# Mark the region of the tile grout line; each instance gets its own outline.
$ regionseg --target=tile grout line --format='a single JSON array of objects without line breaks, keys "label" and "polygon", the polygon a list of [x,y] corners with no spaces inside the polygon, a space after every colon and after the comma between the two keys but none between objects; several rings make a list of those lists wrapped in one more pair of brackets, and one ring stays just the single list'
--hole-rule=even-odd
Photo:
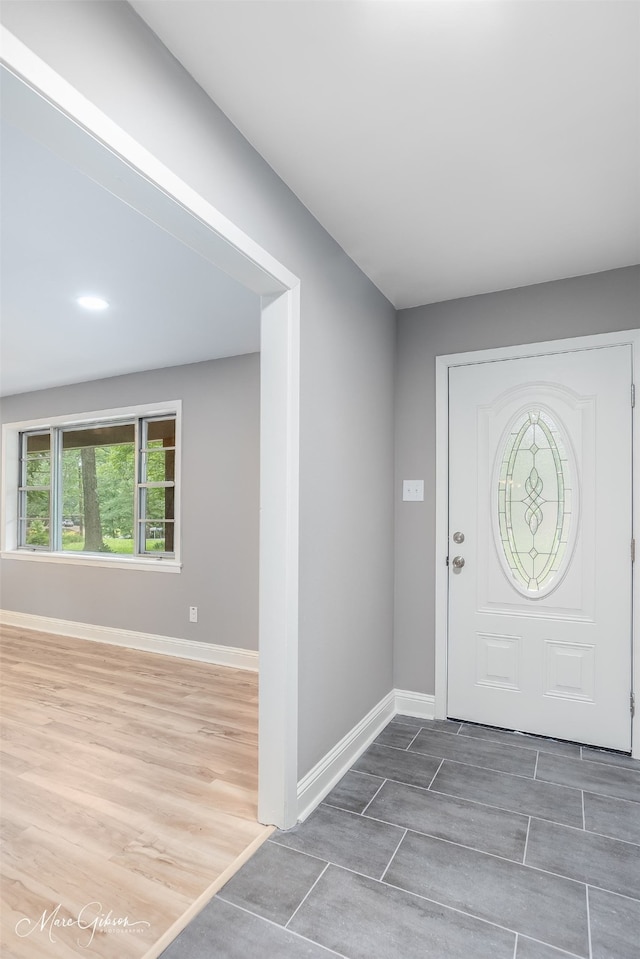
[{"label": "tile grout line", "polygon": [[[525,865],[521,860],[511,859],[504,855],[496,853],[452,839],[444,838],[434,833],[430,833],[413,827],[407,827],[371,816],[366,816],[368,822],[376,822],[394,828],[399,828],[418,836],[428,838],[474,852],[489,856],[516,865]],[[529,867],[534,868],[538,871],[546,871],[535,867]]]},{"label": "tile grout line", "polygon": [[559,946],[551,946],[551,944],[543,940],[537,939],[533,936],[520,933],[516,933],[518,938],[522,937],[522,938],[548,947],[558,951],[558,959],[585,959],[585,957]]},{"label": "tile grout line", "polygon": [[[420,725],[420,717],[409,717],[415,724],[419,726],[417,733],[424,731],[431,732],[444,733],[448,735],[455,736],[459,734],[459,729],[453,732],[446,729],[436,728],[432,728],[428,725]],[[390,724],[394,724],[397,726],[402,726],[409,727],[413,724],[408,723],[404,723],[397,718],[397,716],[390,720]],[[442,722],[437,720],[425,720],[425,723]]]},{"label": "tile grout line", "polygon": [[[454,906],[441,900],[428,897],[389,882],[385,880],[384,885],[424,901],[429,902],[469,918],[505,931],[511,933],[515,936],[519,935],[517,930],[509,926],[504,925],[499,922],[474,913],[468,912],[458,906]],[[579,959],[585,959],[577,954],[554,945],[545,940],[537,939],[529,934],[526,938],[559,951],[561,956],[567,955]]]},{"label": "tile grout line", "polygon": [[[501,772],[527,779],[533,779],[532,775],[527,774],[520,772],[511,773],[507,770],[502,769],[491,766],[484,766],[480,763],[469,760],[460,759],[455,757],[448,756],[443,758],[466,765],[471,765],[480,768],[484,768],[495,769],[495,771]],[[417,754],[427,756],[432,756],[435,758],[441,758],[434,753],[425,751],[425,747],[420,748],[416,747],[412,748],[408,747],[403,751],[409,751],[413,754]],[[500,748],[503,744],[493,743],[488,744],[500,750],[500,756],[505,754]],[[527,747],[526,752],[537,754],[537,750]],[[474,739],[469,741],[475,744]],[[513,757],[515,758],[522,759],[522,757]],[[530,760],[531,757],[524,757]],[[392,748],[400,748],[398,747],[389,747]],[[505,747],[508,749],[511,747]],[[483,758],[481,755],[479,758]]]},{"label": "tile grout line", "polygon": [[[465,796],[449,792],[445,792],[437,788],[432,788],[435,779],[443,764],[450,761],[443,758],[431,781],[429,786],[424,786],[404,780],[396,779],[392,777],[386,777],[385,782],[392,783],[424,791],[431,791],[445,797],[459,800],[492,809],[497,810],[526,818],[528,814],[523,813],[510,807],[502,806],[498,806],[489,802],[475,799],[471,799]],[[538,819],[558,825],[566,825],[572,828],[580,828],[567,823],[538,814],[532,814],[532,818]],[[348,812],[353,811],[342,807],[336,806],[323,800],[323,805],[329,805],[333,808]],[[575,793],[582,791],[574,787],[565,787],[560,784],[557,788],[568,789]],[[367,775],[371,778],[382,778],[374,773],[362,773],[362,775]],[[638,805],[632,800],[617,800],[617,797],[605,797],[608,798],[613,798],[617,801],[626,802]],[[555,786],[559,784],[545,782],[541,784]]]},{"label": "tile grout line", "polygon": [[[414,835],[424,837],[484,856],[537,873],[562,879],[568,882],[580,885],[586,885],[585,881],[537,866],[530,865],[520,861],[511,859],[503,855],[463,844],[457,841],[421,832],[417,830],[396,826],[396,828],[404,828],[405,834],[410,832]],[[590,883],[594,888],[637,901],[634,897],[619,893],[605,887]],[[349,871],[359,873],[348,867],[343,867]],[[396,825],[386,823],[386,825]]]},{"label": "tile grout line", "polygon": [[284,929],[288,929],[290,923],[293,919],[306,900],[329,867],[330,863],[328,860],[325,866],[298,905],[283,927]]},{"label": "tile grout line", "polygon": [[[438,789],[433,789],[429,788],[431,791],[440,795],[489,808],[512,814],[522,816],[524,819],[528,814],[520,812],[510,807],[502,806],[497,806],[488,802],[484,802],[479,800],[475,800],[453,793],[448,793]],[[545,816],[532,814],[532,818],[538,819],[558,825],[567,825],[571,828],[579,828],[563,822],[545,817]],[[423,789],[427,787],[413,787]]]},{"label": "tile grout line", "polygon": [[[634,803],[637,805],[640,804],[640,800],[630,799],[616,795],[610,792],[602,792],[593,786],[589,786],[585,789],[584,787],[569,785],[552,780],[540,778],[534,781],[538,783],[564,788],[570,789],[581,792],[585,791],[593,795],[609,799]],[[639,785],[640,787],[640,778]]]},{"label": "tile grout line", "polygon": [[445,760],[444,761],[444,757],[440,762],[430,782],[428,787],[426,787],[426,791],[432,790],[431,789],[431,787],[443,764]]},{"label": "tile grout line", "polygon": [[[592,889],[612,895],[637,904],[640,904],[640,898],[626,893],[622,893],[597,884],[593,882],[588,883],[580,880],[570,880],[585,885],[587,885]],[[567,878],[555,873],[550,873],[551,875],[555,875],[561,878]]]},{"label": "tile grout line", "polygon": [[[604,833],[598,832],[592,829],[588,830],[585,828],[584,832],[589,836],[593,836],[610,840],[616,842],[623,843],[627,845],[640,846],[640,841],[622,839],[618,836],[614,836]],[[579,828],[577,827],[570,826],[566,828]]]},{"label": "tile grout line", "polygon": [[379,882],[383,883],[385,881],[384,879],[389,869],[392,862],[395,857],[402,842],[406,836],[409,830],[405,829],[403,834],[388,862],[380,878]]},{"label": "tile grout line", "polygon": [[366,776],[370,778],[386,778],[384,777],[380,777],[373,773],[368,773],[362,770],[355,770],[352,765],[347,771],[348,772],[344,774],[350,773],[354,773],[358,775]]},{"label": "tile grout line", "polygon": [[[412,749],[410,750],[403,746],[389,746],[385,743],[376,743],[379,749],[394,749],[399,753],[404,753],[408,752],[410,756],[424,756],[430,759],[445,759],[451,763],[457,763],[461,766],[471,766],[475,769],[489,769],[495,773],[502,773],[506,776],[513,776],[517,779],[526,779],[528,783],[534,778],[531,776],[526,776],[521,773],[511,773],[504,769],[497,769],[493,766],[481,766],[480,763],[476,763],[462,759],[453,759],[449,756],[439,756],[434,753],[426,753],[419,749]],[[492,746],[500,746],[502,743],[491,743]],[[528,748],[527,752],[536,752],[538,751]],[[447,736],[452,735],[447,732]],[[546,753],[547,756],[551,754]]]},{"label": "tile grout line", "polygon": [[416,732],[411,741],[405,748],[405,751],[408,751],[413,743],[414,743],[416,739],[419,735],[422,730],[421,729],[417,731]]},{"label": "tile grout line", "polygon": [[635,765],[620,764],[612,761],[605,758],[601,759],[596,756],[584,756],[584,749],[594,749],[598,752],[597,747],[583,747],[581,749],[581,761],[591,765],[604,766],[607,768],[628,770],[634,773],[640,773],[640,760],[634,760],[628,753],[614,753],[603,751],[605,756],[619,756],[631,760]]},{"label": "tile grout line", "polygon": [[[537,767],[540,753],[555,759],[563,759],[582,764],[581,760],[573,756],[567,756],[547,751],[542,748],[524,747],[514,747],[520,749],[525,748],[530,752],[536,752],[536,763],[533,777],[521,773],[511,772],[491,766],[482,765],[476,762],[465,761],[459,758],[443,757],[416,749],[410,750],[410,747],[397,747],[377,744],[386,748],[437,759],[441,758],[449,762],[511,776],[516,778],[544,783],[570,789],[579,790],[583,787],[575,786],[550,779],[537,779]],[[610,772],[630,772],[634,777],[638,775],[640,784],[640,764],[637,771],[628,767],[588,760],[583,761],[591,766],[603,767]],[[618,799],[622,801],[634,802],[637,800],[628,800],[623,797],[597,791],[596,787],[590,787],[586,791],[609,798]],[[462,737],[469,739],[470,742],[499,746],[504,744],[493,741],[478,740],[471,737]]]},{"label": "tile grout line", "polygon": [[[474,847],[454,840],[432,835],[413,828],[402,826],[400,824],[378,819],[372,816],[364,817],[357,813],[350,810],[339,809],[339,807],[331,807],[346,815],[361,819],[365,819],[369,822],[375,822],[393,829],[403,830],[403,834],[391,858],[393,859],[402,841],[408,832],[450,845],[455,846],[517,866],[524,866],[521,861],[510,859],[503,855]],[[278,838],[272,838],[278,834],[274,833],[268,841],[308,856],[320,862],[327,862],[344,869],[351,873],[372,878],[369,874],[361,872],[354,868],[329,860],[319,855],[313,854],[284,843],[278,842]],[[584,881],[574,879],[536,866],[528,866],[525,868],[549,875],[553,875],[571,882],[577,882],[584,886]],[[614,892],[612,890],[607,890],[603,887],[604,891]],[[390,861],[385,870],[386,874]],[[566,827],[570,829],[579,827]]]},{"label": "tile grout line", "polygon": [[[374,800],[380,791],[388,780],[384,779],[372,797],[363,809],[360,814],[364,818],[366,811]],[[365,817],[367,818],[373,818],[371,817]]]},{"label": "tile grout line", "polygon": [[[378,820],[373,817],[364,817],[371,822],[378,822],[391,828],[403,830],[403,834],[383,874],[385,875],[403,840],[409,832],[415,835],[431,839],[435,841],[463,849],[497,860],[541,874],[561,879],[567,882],[585,886],[585,880],[575,878],[545,868],[524,863],[493,852],[466,845],[457,841],[436,836],[394,823],[390,823],[383,820]],[[361,872],[354,868],[337,863],[303,851],[291,846],[285,847],[321,862],[327,862],[350,873],[379,881],[369,874]],[[634,902],[640,902],[639,898],[590,882],[591,887]],[[359,814],[346,810],[339,810],[359,818]],[[416,893],[411,893],[422,898],[429,898]],[[579,827],[566,827],[570,828],[579,830]],[[405,888],[406,893],[412,891]],[[392,885],[385,880],[385,884]],[[269,841],[278,842],[270,839]],[[529,817],[533,819],[538,817]]]},{"label": "tile grout line", "polygon": [[559,946],[554,945],[547,940],[539,939],[532,935],[526,935],[509,926],[504,925],[498,921],[487,918],[478,914],[466,911],[459,906],[455,906],[438,899],[429,897],[386,881],[384,884],[419,899],[435,904],[464,916],[511,933],[518,937],[522,936],[527,939],[553,949],[558,950],[559,956],[571,957],[571,959],[585,959],[585,957]]},{"label": "tile grout line", "polygon": [[593,954],[592,951],[591,923],[590,914],[589,891],[589,886],[590,885],[586,884],[586,900],[587,922],[588,941],[589,953],[589,959],[592,959]]},{"label": "tile grout line", "polygon": [[[396,747],[378,743],[378,748],[389,749],[427,758],[436,759],[454,763],[459,765],[506,775],[529,782],[542,782],[568,789],[579,790],[580,787],[572,786],[550,780],[535,780],[533,776],[510,772],[506,770],[500,769],[490,766],[484,766],[477,763],[469,762],[457,758],[445,757],[441,757],[430,753],[426,753],[416,749],[410,750],[406,748]],[[535,751],[529,748],[528,752]],[[554,755],[546,753],[544,755]],[[619,798],[614,796],[609,798]],[[501,745],[495,743],[492,745]],[[377,775],[373,773],[369,775]]]},{"label": "tile grout line", "polygon": [[[340,953],[326,946],[322,946],[318,943],[299,933],[275,921],[257,913],[246,907],[230,901],[217,894],[213,899],[217,898],[236,909],[261,921],[280,930],[285,930],[291,935],[295,936],[303,941],[327,950],[330,955],[338,958],[336,959],[349,959],[344,953]],[[325,870],[330,864],[326,863]]]},{"label": "tile grout line", "polygon": [[533,815],[530,818],[549,823],[552,825],[562,828],[581,832],[585,832],[587,836],[593,836],[606,839],[614,843],[621,843],[625,845],[639,846],[640,844],[631,840],[620,839],[603,833],[599,833],[593,830],[586,830],[581,826],[577,826],[545,819],[544,817]]},{"label": "tile grout line", "polygon": [[517,955],[518,947],[519,935],[516,931],[514,946],[513,959],[516,959]]},{"label": "tile grout line", "polygon": [[[638,807],[638,800],[625,798],[618,796],[611,796],[595,792],[592,788],[588,788],[581,790],[585,793],[589,795],[612,800],[619,803],[625,803],[635,807]],[[575,787],[567,787],[571,789]]]},{"label": "tile grout line", "polygon": [[[551,748],[551,749],[532,743],[527,734],[514,734],[514,740],[494,739],[487,737],[470,735],[464,731],[464,723],[456,733],[450,733],[446,730],[423,728],[428,732],[441,732],[458,736],[463,739],[479,744],[513,747],[520,749],[537,750],[558,758],[568,758],[580,761],[580,751],[583,747],[578,743],[571,741],[549,739],[545,741],[543,737],[536,737],[536,744],[542,740],[551,745],[559,745],[563,747],[574,747],[578,750],[577,754],[571,749],[561,751]],[[514,741],[521,738],[522,742]],[[502,732],[508,733],[507,729]]]},{"label": "tile grout line", "polygon": [[[527,869],[546,875],[558,878],[574,884],[586,886],[587,884],[586,880],[579,879],[546,869],[542,867],[526,864]],[[640,903],[640,899],[625,893],[623,893],[595,883],[589,882],[590,887],[599,891],[625,899],[635,903]],[[482,853],[500,859],[504,858],[491,853]],[[504,861],[513,863],[513,860],[504,860]],[[516,865],[525,865],[522,863],[514,863]],[[481,852],[479,849],[473,851]]]},{"label": "tile grout line", "polygon": [[[323,859],[318,856],[282,843],[275,839],[270,838],[267,842],[271,842],[275,845],[288,849],[306,857],[325,864],[326,865],[330,864],[330,860]],[[336,806],[331,808],[337,808]]]},{"label": "tile grout line", "polygon": [[411,722],[404,722],[398,718],[398,714],[389,721],[386,728],[392,724],[399,727],[403,727],[411,729],[414,726],[418,726],[417,732],[424,728],[429,728],[420,725],[420,717],[407,717]]},{"label": "tile grout line", "polygon": [[[490,737],[469,734],[465,730],[465,726],[469,726],[472,728],[478,728],[473,724],[462,722],[455,733],[451,733],[447,730],[423,727],[428,732],[438,733],[440,732],[455,735],[478,744],[503,745],[534,750],[540,748],[539,746],[532,744],[528,734],[524,734],[512,733],[513,738],[505,742],[505,738],[499,739],[494,739]],[[506,730],[497,730],[507,735],[510,733]],[[537,742],[543,737],[536,737]],[[578,745],[568,742],[566,743],[569,745]],[[557,742],[554,740],[548,740],[551,742]],[[562,743],[567,741],[556,741]]]},{"label": "tile grout line", "polygon": [[[537,749],[548,754],[563,758],[582,759],[582,750],[589,749],[608,755],[615,755],[630,756],[630,754],[623,751],[578,742],[574,740],[564,740],[533,733],[520,732],[499,727],[493,727],[467,721],[462,721],[457,734],[481,743],[485,742],[503,745],[512,745],[522,748]],[[490,736],[470,735],[464,732],[465,725],[475,729],[483,729],[504,734],[502,739],[495,739]],[[533,746],[531,741],[564,747],[569,747],[568,751],[561,752],[538,745]],[[578,753],[571,755],[571,747],[575,747]],[[432,729],[432,732],[447,731]],[[586,762],[599,760],[584,759]],[[518,738],[524,741],[521,743],[517,742]],[[428,730],[429,726],[423,727]]]},{"label": "tile grout line", "polygon": [[[329,861],[325,861],[325,866],[314,885],[315,886],[321,877],[326,871],[331,864],[336,868],[380,885],[386,886],[417,899],[435,904],[447,909],[453,912],[467,917],[487,925],[495,927],[514,934],[515,936],[519,935],[518,931],[497,921],[489,919],[439,900],[396,885],[387,880],[377,879],[371,876],[359,873],[352,869]],[[281,929],[287,929],[287,931],[305,941],[320,945],[314,940],[310,940],[306,937],[292,929],[288,929],[288,925],[302,904],[303,900],[299,905],[288,921],[286,927],[272,920],[259,914],[246,907],[227,900],[219,893],[216,897],[221,899],[226,903],[275,927]],[[539,939],[530,935],[525,937],[530,940],[559,950],[561,955],[565,955],[577,959],[585,959],[568,950],[562,950],[561,947],[553,946],[547,941]],[[342,953],[334,952],[333,953],[341,959],[349,959]],[[311,888],[304,898],[306,899],[311,892]],[[593,959],[590,955],[589,959]],[[322,948],[329,948],[325,946]]]},{"label": "tile grout line", "polygon": [[[458,914],[474,920],[482,924],[494,927],[517,935],[517,931],[496,921],[468,912],[461,908],[421,894],[409,889],[393,884],[387,880],[383,880],[357,873],[352,870],[334,863],[328,863],[335,867],[380,885],[396,890],[413,898],[434,904]],[[565,950],[566,954],[577,959],[585,959]],[[529,936],[533,941],[548,945],[550,944]]]},{"label": "tile grout line", "polygon": [[526,858],[528,846],[529,837],[530,833],[532,816],[529,816],[528,820],[527,831],[524,848],[522,861],[522,865],[526,865]]},{"label": "tile grout line", "polygon": [[[626,770],[632,773],[640,774],[640,760],[632,760],[637,764],[636,766],[632,765],[623,764],[596,758],[586,757],[582,756],[581,761],[592,766],[603,766],[608,769]],[[632,759],[634,758],[626,754],[620,754],[625,758]]]},{"label": "tile grout line", "polygon": [[582,828],[586,833],[586,828],[585,807],[584,794],[584,790],[581,790],[582,815]]}]

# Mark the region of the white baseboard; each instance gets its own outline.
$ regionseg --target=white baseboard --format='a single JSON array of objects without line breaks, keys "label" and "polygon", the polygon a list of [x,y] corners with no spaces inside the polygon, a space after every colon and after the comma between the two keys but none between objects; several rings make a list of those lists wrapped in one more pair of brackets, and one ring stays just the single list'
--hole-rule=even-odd
[{"label": "white baseboard", "polygon": [[45,632],[177,657],[212,664],[257,671],[259,654],[255,651],[139,632],[57,619],[49,617],[6,610],[0,610],[0,624]]},{"label": "white baseboard", "polygon": [[298,820],[304,820],[330,791],[338,781],[343,776],[395,714],[395,699],[393,689],[298,782]]},{"label": "white baseboard", "polygon": [[435,697],[431,694],[426,694],[405,690],[395,689],[395,713],[404,715],[433,720],[435,715]]},{"label": "white baseboard", "polygon": [[433,719],[435,706],[434,696],[411,691],[394,689],[389,693],[298,782],[298,819],[302,822],[325,797],[393,717],[398,713],[425,719]]}]

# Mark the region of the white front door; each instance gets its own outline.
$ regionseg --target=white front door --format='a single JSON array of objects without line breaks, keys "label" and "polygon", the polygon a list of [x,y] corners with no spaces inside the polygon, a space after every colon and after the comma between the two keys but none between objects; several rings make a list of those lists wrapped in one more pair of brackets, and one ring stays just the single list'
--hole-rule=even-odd
[{"label": "white front door", "polygon": [[455,718],[624,750],[630,749],[632,571],[631,566],[632,497],[631,346],[616,346],[452,367],[449,371],[449,580],[448,715]]}]

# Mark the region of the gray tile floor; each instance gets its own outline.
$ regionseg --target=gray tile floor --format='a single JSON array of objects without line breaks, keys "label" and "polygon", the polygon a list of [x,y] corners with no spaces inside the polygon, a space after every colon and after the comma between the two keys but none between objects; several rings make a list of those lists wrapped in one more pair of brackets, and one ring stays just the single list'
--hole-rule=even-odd
[{"label": "gray tile floor", "polygon": [[289,831],[275,833],[164,952],[161,959],[330,959],[523,959],[640,959],[640,763],[616,754],[464,724],[419,720],[397,715],[306,822]]}]

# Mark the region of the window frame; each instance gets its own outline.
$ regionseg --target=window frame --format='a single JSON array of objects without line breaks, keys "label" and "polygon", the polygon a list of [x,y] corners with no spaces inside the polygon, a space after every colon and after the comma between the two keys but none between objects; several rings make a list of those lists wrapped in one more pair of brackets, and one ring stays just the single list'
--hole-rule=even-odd
[{"label": "window frame", "polygon": [[[21,432],[19,436],[18,485],[17,523],[18,529],[17,537],[19,541],[26,532],[29,519],[28,510],[29,492],[48,492],[48,511],[47,516],[49,535],[49,544],[52,543],[52,529],[54,521],[54,503],[52,479],[53,475],[53,463],[55,455],[53,447],[53,438],[51,429],[38,429],[25,432]],[[48,437],[49,443],[47,453],[47,457],[49,461],[49,476],[47,485],[42,483],[30,485],[27,481],[28,447],[28,437],[39,437]],[[31,548],[41,551],[48,547],[35,544]]]},{"label": "window frame", "polygon": [[[0,498],[0,555],[5,559],[74,564],[88,566],[149,570],[167,572],[180,572],[181,568],[181,424],[182,404],[179,399],[155,404],[145,404],[127,407],[62,415],[2,424],[2,488]],[[59,503],[61,488],[55,495],[53,483],[51,489],[51,506],[53,513],[51,521],[50,548],[34,546],[19,546],[19,504],[22,498],[21,437],[23,433],[51,432],[51,480],[59,459],[59,440],[64,428],[80,428],[91,425],[99,427],[115,422],[136,422],[134,512],[137,520],[140,497],[139,471],[142,454],[138,426],[140,420],[161,419],[165,417],[175,417],[174,516],[174,554],[140,552],[132,555],[67,551],[55,548],[57,544],[55,523],[60,519]],[[140,523],[136,522],[135,549],[140,547]]]}]

